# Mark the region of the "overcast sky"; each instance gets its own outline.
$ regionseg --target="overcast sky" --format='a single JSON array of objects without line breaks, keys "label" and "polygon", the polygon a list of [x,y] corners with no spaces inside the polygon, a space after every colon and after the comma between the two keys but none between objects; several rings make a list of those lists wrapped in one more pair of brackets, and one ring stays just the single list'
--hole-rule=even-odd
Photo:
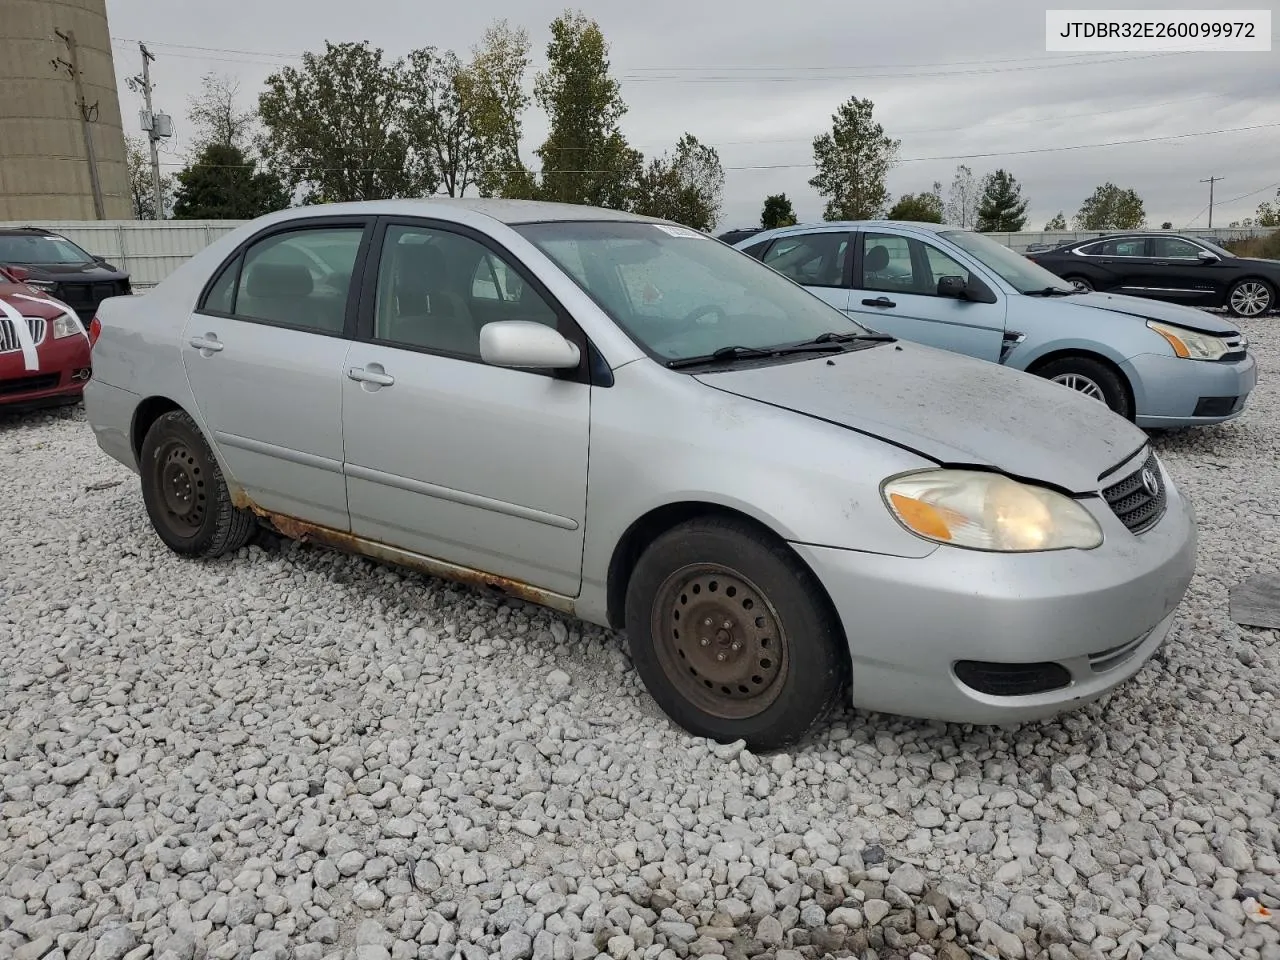
[{"label": "overcast sky", "polygon": [[[1015,174],[1030,201],[1028,229],[1039,229],[1060,209],[1070,218],[1094,187],[1109,180],[1136,189],[1145,202],[1149,225],[1207,226],[1208,176],[1225,178],[1216,185],[1215,227],[1252,214],[1259,202],[1276,196],[1280,127],[1069,151],[1059,148],[1280,123],[1280,40],[1269,53],[1046,54],[1044,6],[1019,0],[898,0],[883,3],[813,0],[785,9],[777,0],[593,0],[581,8],[598,21],[610,46],[613,70],[629,108],[623,131],[646,155],[668,149],[685,130],[718,148],[727,177],[719,229],[756,224],[766,194],[787,192],[802,221],[821,218],[822,203],[810,186],[813,136],[830,127],[831,113],[850,96],[870,98],[887,133],[901,140],[901,161],[887,182],[893,196],[951,182],[957,163],[968,163],[978,176],[999,166]],[[156,108],[172,114],[176,135],[165,159],[172,173],[184,151],[187,100],[210,70],[239,78],[248,105],[272,71],[326,41],[368,40],[394,57],[425,44],[467,53],[490,21],[504,16],[530,31],[535,69],[544,63],[549,24],[565,7],[555,0],[496,0],[466,4],[395,0],[221,0],[215,5],[194,0],[107,0],[127,133],[135,133],[140,99],[122,81],[139,70],[138,39],[152,44]],[[533,104],[525,117],[525,163],[546,132],[545,118]],[[1164,1],[1161,8],[1238,8],[1241,3]]]}]

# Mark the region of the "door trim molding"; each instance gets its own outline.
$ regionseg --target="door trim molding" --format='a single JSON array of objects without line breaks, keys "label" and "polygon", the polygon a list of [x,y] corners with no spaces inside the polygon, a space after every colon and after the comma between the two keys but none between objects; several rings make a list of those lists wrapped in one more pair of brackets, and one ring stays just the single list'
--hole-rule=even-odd
[{"label": "door trim molding", "polygon": [[340,461],[273,444],[220,431],[214,431],[214,438],[218,443],[266,456],[272,457],[327,472],[341,474],[343,465]]},{"label": "door trim molding", "polygon": [[532,508],[409,478],[347,462],[342,468],[346,476],[405,491],[567,530],[577,530],[580,525],[576,520]]}]

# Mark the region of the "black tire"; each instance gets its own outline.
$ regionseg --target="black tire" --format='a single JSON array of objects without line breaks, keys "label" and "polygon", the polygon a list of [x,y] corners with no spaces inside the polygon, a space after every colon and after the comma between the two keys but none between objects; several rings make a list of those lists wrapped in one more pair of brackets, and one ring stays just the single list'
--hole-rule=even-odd
[{"label": "black tire", "polygon": [[182,555],[212,558],[234,551],[245,545],[256,527],[256,519],[251,512],[235,507],[220,468],[198,426],[188,414],[180,410],[164,413],[150,427],[142,443],[140,462],[141,485],[145,507],[153,527],[161,539],[171,550]]},{"label": "black tire", "polygon": [[[741,739],[754,751],[778,749],[799,741],[826,716],[848,685],[848,651],[840,624],[812,573],[779,541],[747,523],[728,518],[705,518],[684,523],[659,536],[642,554],[629,580],[626,598],[626,625],[633,662],[652,697],[674,722],[692,734],[725,743]],[[717,640],[697,632],[703,629],[717,633]],[[691,624],[681,636],[679,623]]]},{"label": "black tire", "polygon": [[1100,361],[1086,357],[1065,357],[1051,362],[1035,371],[1037,375],[1050,380],[1062,379],[1067,389],[1079,389],[1069,378],[1082,378],[1098,388],[1102,395],[1100,399],[1114,412],[1130,420],[1135,416],[1127,388],[1120,375],[1110,366]]},{"label": "black tire", "polygon": [[1264,316],[1277,308],[1276,291],[1273,285],[1256,278],[1246,278],[1235,283],[1228,292],[1225,305],[1229,313],[1233,316],[1250,319]]},{"label": "black tire", "polygon": [[1062,278],[1067,282],[1072,284],[1084,292],[1093,292],[1097,289],[1087,278],[1077,275],[1067,276]]}]

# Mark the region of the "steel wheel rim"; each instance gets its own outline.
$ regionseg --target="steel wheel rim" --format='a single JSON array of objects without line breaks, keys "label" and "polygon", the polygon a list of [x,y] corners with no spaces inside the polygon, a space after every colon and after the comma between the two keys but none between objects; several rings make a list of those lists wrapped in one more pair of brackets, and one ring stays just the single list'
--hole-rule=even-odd
[{"label": "steel wheel rim", "polygon": [[1086,280],[1076,278],[1070,281],[1075,288],[1077,290],[1081,292],[1092,292],[1094,287]]},{"label": "steel wheel rim", "polygon": [[1231,307],[1239,314],[1245,316],[1256,316],[1266,311],[1270,305],[1270,291],[1265,285],[1259,282],[1252,281],[1239,284],[1231,293]]},{"label": "steel wheel rim", "polygon": [[200,464],[186,444],[174,440],[162,447],[156,459],[156,477],[160,508],[173,532],[184,538],[193,537],[203,525],[207,509],[207,494]]},{"label": "steel wheel rim", "polygon": [[1065,373],[1052,378],[1053,382],[1057,383],[1091,398],[1106,403],[1106,397],[1100,386],[1094,381],[1078,373]]},{"label": "steel wheel rim", "polygon": [[686,566],[668,576],[657,590],[651,616],[651,629],[660,666],[677,693],[699,709],[722,720],[743,720],[760,714],[777,700],[789,668],[789,645],[781,619],[760,589],[746,578],[721,564],[705,563]]}]

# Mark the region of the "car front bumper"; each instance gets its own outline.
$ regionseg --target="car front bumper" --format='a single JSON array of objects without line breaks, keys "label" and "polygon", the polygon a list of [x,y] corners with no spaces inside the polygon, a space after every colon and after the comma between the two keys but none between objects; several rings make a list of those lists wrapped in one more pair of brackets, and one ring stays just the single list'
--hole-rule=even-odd
[{"label": "car front bumper", "polygon": [[76,400],[80,397],[89,378],[91,369],[90,347],[85,337],[79,334],[59,339],[53,338],[48,332],[36,348],[38,364],[37,369],[27,369],[21,350],[0,353],[0,407],[36,406]]},{"label": "car front bumper", "polygon": [[1239,361],[1223,362],[1197,361],[1155,354],[1139,354],[1120,365],[1133,388],[1136,414],[1135,421],[1140,428],[1156,428],[1207,425],[1229,421],[1242,415],[1249,395],[1257,383],[1257,365],[1252,353]]},{"label": "car front bumper", "polygon": [[[1017,555],[941,547],[920,560],[798,544],[794,547],[824,585],[843,624],[851,654],[853,704],[859,708],[926,719],[977,724],[1007,724],[1047,718],[1099,698],[1134,675],[1166,639],[1195,570],[1197,543],[1194,511],[1165,475],[1167,506],[1163,518],[1146,533],[1132,535],[1100,498],[1082,501],[1103,527],[1104,543],[1093,551],[1071,550]],[[966,660],[1030,670],[1032,664],[1069,674],[1069,683],[1056,689],[1013,696],[986,694],[960,680],[957,665]]]}]

